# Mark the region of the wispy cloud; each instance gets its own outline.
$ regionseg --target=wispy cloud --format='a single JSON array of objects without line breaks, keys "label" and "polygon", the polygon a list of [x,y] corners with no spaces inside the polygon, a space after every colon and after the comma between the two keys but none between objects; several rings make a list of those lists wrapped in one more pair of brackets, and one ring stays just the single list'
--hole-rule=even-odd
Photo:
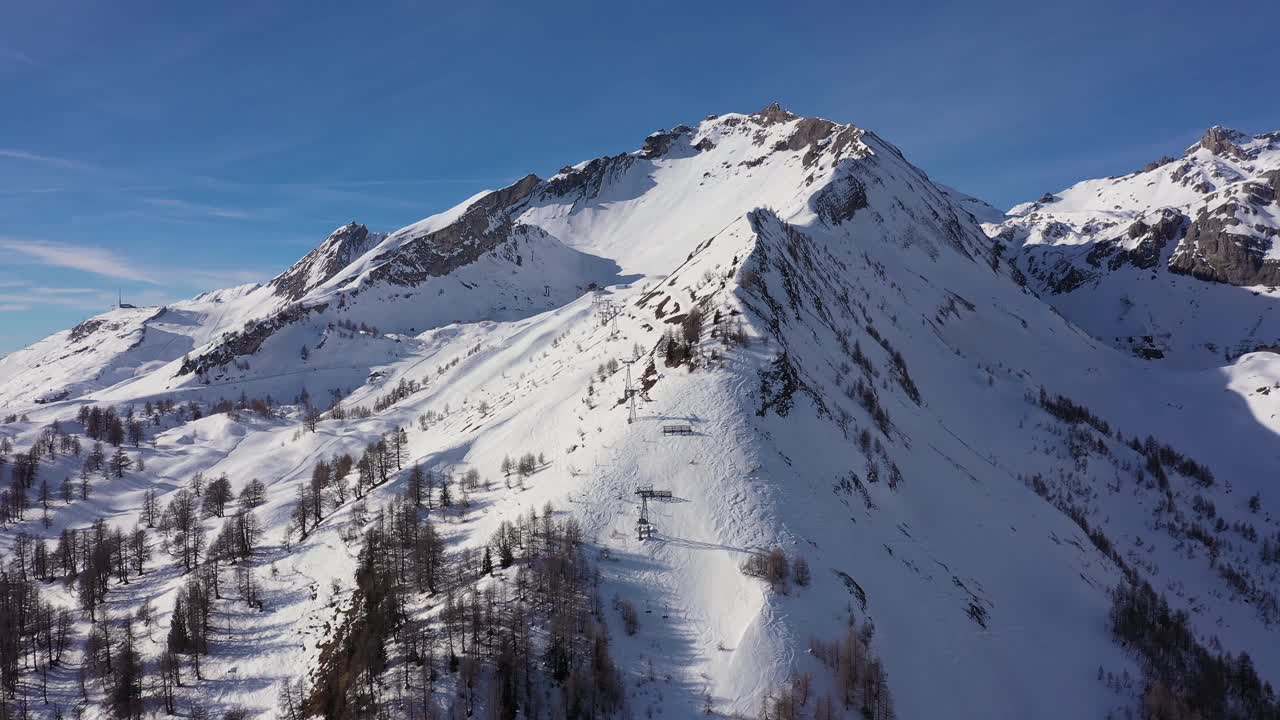
[{"label": "wispy cloud", "polygon": [[11,238],[0,236],[0,250],[18,254],[31,263],[79,271],[112,278],[156,284],[161,284],[148,273],[141,271],[133,264],[109,250],[100,247]]},{"label": "wispy cloud", "polygon": [[89,172],[96,173],[102,170],[95,165],[78,160],[41,154],[21,149],[11,148],[0,148],[0,158],[5,158],[82,172]]},{"label": "wispy cloud", "polygon": [[316,188],[333,187],[337,188],[352,187],[403,186],[446,184],[469,184],[510,183],[514,176],[472,177],[442,177],[376,180],[358,180],[283,184],[281,185],[305,188],[312,187]]},{"label": "wispy cloud", "polygon": [[56,296],[74,296],[98,293],[103,292],[99,289],[79,287],[53,287],[33,286],[28,288],[28,291],[41,295]]},{"label": "wispy cloud", "polygon": [[42,65],[24,52],[14,49],[0,47],[0,59],[9,61],[33,67],[38,67]]},{"label": "wispy cloud", "polygon": [[214,206],[190,202],[174,198],[151,197],[142,199],[146,204],[175,211],[186,214],[199,215],[221,218],[247,220],[254,219],[254,215],[250,212],[238,209]]},{"label": "wispy cloud", "polygon": [[51,306],[81,310],[100,311],[104,309],[115,301],[115,295],[101,291],[95,291],[91,294],[81,295],[42,294],[24,291],[22,292],[8,292],[0,293],[0,304],[9,305],[11,311],[19,311],[30,310],[35,307],[46,307]]},{"label": "wispy cloud", "polygon": [[0,196],[15,196],[38,195],[45,195],[63,192],[65,188],[57,187],[25,187],[21,188],[6,188],[0,189]]},{"label": "wispy cloud", "polygon": [[30,306],[18,304],[0,304],[0,312],[21,312],[31,310]]},{"label": "wispy cloud", "polygon": [[[80,271],[111,279],[138,282],[156,286],[156,290],[142,290],[142,294],[153,293],[157,302],[167,302],[185,295],[184,290],[202,291],[263,282],[271,276],[259,270],[229,268],[164,267],[148,263],[145,270],[139,269],[139,264],[106,248],[67,243],[20,239],[0,236],[0,262],[7,260],[6,251],[16,253],[32,264]],[[20,279],[0,277],[0,302],[34,305],[51,304],[71,307],[96,308],[115,299],[115,289],[78,286],[51,287]]]}]

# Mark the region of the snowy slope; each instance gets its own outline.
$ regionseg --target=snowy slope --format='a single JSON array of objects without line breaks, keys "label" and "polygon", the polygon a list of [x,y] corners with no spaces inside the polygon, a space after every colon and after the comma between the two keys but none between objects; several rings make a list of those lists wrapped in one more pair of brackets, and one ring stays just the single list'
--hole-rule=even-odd
[{"label": "snowy slope", "polygon": [[982,200],[945,185],[938,184],[939,188],[946,194],[948,198],[956,207],[966,210],[980,223],[985,224],[989,223],[996,224],[1001,222],[1006,218],[1006,214]]},{"label": "snowy slope", "polygon": [[75,327],[0,358],[0,405],[20,405],[61,395],[74,396],[113,385],[117,382],[147,373],[244,321],[246,310],[261,293],[255,285],[208,293],[164,308],[122,308],[88,319]]},{"label": "snowy slope", "polygon": [[1199,368],[1228,361],[1254,349],[1273,346],[1280,338],[1280,320],[1273,311],[1280,268],[1280,133],[1251,136],[1216,126],[1178,159],[1165,157],[1129,175],[1083,181],[1065,190],[1010,209],[1008,218],[989,221],[988,231],[1010,247],[1010,255],[1030,283],[1068,317],[1099,338],[1140,356]]},{"label": "snowy slope", "polygon": [[[242,412],[159,417],[136,450],[146,469],[96,481],[91,499],[52,503],[47,527],[35,511],[0,533],[10,553],[17,530],[48,538],[98,517],[131,528],[150,488],[167,501],[197,472],[227,475],[237,492],[254,477],[264,482],[261,613],[227,598],[201,684],[181,689],[182,698],[222,710],[240,704],[271,716],[280,686],[315,666],[349,607],[361,523],[354,502],[339,505],[302,541],[284,538],[298,492],[316,463],[406,428],[408,461],[457,476],[473,468],[489,481],[470,491],[467,505],[433,514],[454,552],[483,548],[500,525],[549,504],[576,517],[599,563],[602,598],[628,598],[643,614],[633,637],[606,611],[633,716],[694,717],[705,709],[750,717],[798,671],[813,673],[816,693],[828,692],[830,676],[809,651],[811,640],[837,637],[850,616],[871,620],[899,717],[1097,718],[1139,705],[1138,662],[1110,638],[1110,591],[1130,572],[1147,579],[1185,611],[1202,640],[1249,653],[1263,678],[1280,677],[1275,570],[1234,527],[1249,522],[1263,538],[1277,533],[1268,474],[1278,456],[1280,362],[1264,351],[1223,366],[1176,367],[1147,363],[1090,335],[1015,281],[1017,273],[979,226],[981,205],[933,182],[886,141],[856,127],[791,115],[775,105],[756,113],[720,115],[651,135],[640,150],[572,165],[546,181],[532,177],[385,236],[347,225],[271,284],[206,296],[165,310],[116,311],[95,331],[115,345],[71,361],[75,332],[59,334],[0,362],[0,403],[19,418],[0,429],[19,449],[31,446],[51,421],[76,434],[82,404],[133,406],[271,397],[287,404],[270,418]],[[150,572],[108,593],[119,614],[150,598],[164,618],[183,579],[166,556]],[[740,570],[747,558],[776,546],[812,567],[812,583],[779,592]],[[1149,461],[1127,441],[1150,436],[1213,470],[1209,486],[1170,466],[1166,487],[1139,473]],[[1041,389],[1088,407],[1107,427],[1062,420],[1040,406]],[[653,539],[638,540],[636,487],[670,489],[673,501],[652,503]],[[516,486],[504,481],[500,460],[527,452],[546,454],[546,466]],[[297,402],[303,392],[323,410],[334,400],[371,413],[321,416],[309,432]],[[672,351],[693,311],[706,317],[687,361]],[[78,695],[73,665],[52,672],[53,694],[69,703]],[[65,454],[42,459],[41,476],[74,475],[80,460]],[[367,498],[376,507],[407,487],[402,470]],[[630,360],[639,417],[628,423],[626,369],[608,362]],[[1195,521],[1219,539],[1213,558],[1187,534]],[[1117,687],[1099,680],[1099,667],[1135,682]],[[164,632],[142,641],[144,656],[157,657]],[[1249,576],[1246,588],[1227,582],[1224,565]],[[49,586],[53,602],[72,605],[75,593]],[[665,435],[668,425],[689,425],[690,435]],[[1203,519],[1206,501],[1225,525]],[[178,339],[155,349],[161,329]],[[407,380],[414,389],[381,403]]]}]

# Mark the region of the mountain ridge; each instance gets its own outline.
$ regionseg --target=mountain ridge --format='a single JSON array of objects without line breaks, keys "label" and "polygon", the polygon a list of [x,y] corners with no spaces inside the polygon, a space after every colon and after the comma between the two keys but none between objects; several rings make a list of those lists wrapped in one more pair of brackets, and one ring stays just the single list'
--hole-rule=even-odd
[{"label": "mountain ridge", "polygon": [[[277,697],[301,676],[322,685],[333,650],[376,610],[366,589],[377,571],[380,526],[430,522],[458,579],[448,596],[400,589],[406,626],[431,629],[432,655],[387,638],[385,665],[361,677],[415,690],[400,700],[349,688],[352,702],[377,702],[398,718],[418,702],[415,662],[435,663],[439,685],[426,704],[444,714],[476,683],[480,716],[499,706],[501,660],[463,650],[465,670],[448,668],[458,603],[505,617],[524,577],[543,577],[537,548],[556,531],[520,531],[512,566],[479,571],[484,553],[501,560],[509,527],[573,519],[582,553],[596,560],[589,623],[601,623],[629,712],[677,717],[781,711],[802,690],[848,716],[895,707],[900,717],[1074,717],[1139,710],[1147,699],[1145,658],[1114,638],[1113,590],[1147,579],[1184,618],[1195,643],[1248,654],[1263,678],[1280,674],[1276,572],[1261,544],[1280,537],[1267,473],[1274,460],[1280,361],[1265,351],[1188,369],[1143,360],[1047,300],[1023,254],[977,199],[938,185],[878,134],[826,120],[797,117],[775,103],[754,114],[724,114],[649,135],[638,150],[579,162],[544,180],[532,175],[384,236],[348,223],[267,285],[236,288],[158,310],[114,311],[73,341],[66,330],[0,363],[0,402],[17,411],[0,429],[21,452],[59,435],[90,440],[81,409],[112,407],[140,422],[140,442],[120,446],[146,468],[89,474],[92,494],[51,508],[47,527],[32,512],[0,534],[9,555],[18,529],[42,539],[101,519],[128,528],[145,512],[149,491],[170,506],[196,475],[226,478],[236,495],[261,482],[261,548],[234,564],[257,572],[260,611],[236,592],[214,603],[227,628],[198,659],[206,680],[180,689],[182,699],[277,714]],[[154,597],[162,629],[185,582],[169,543],[144,573],[107,583],[106,596],[133,613],[137,596]],[[530,660],[538,696],[568,705],[584,680],[555,679],[558,657],[548,643]],[[837,640],[877,658],[854,702],[826,647]],[[1122,247],[1134,269],[1171,229],[1154,218]],[[57,443],[37,464],[42,477],[75,476],[84,460]],[[415,466],[455,494],[447,507],[414,503]],[[54,675],[53,695],[71,703],[77,692],[73,672]],[[54,582],[41,591],[56,606],[74,607],[75,595]],[[553,620],[530,611],[537,644],[556,636]],[[165,642],[147,637],[138,652],[158,664]],[[1039,210],[1004,221],[1041,233]],[[1247,292],[1178,275],[1180,281],[1241,295]],[[641,501],[643,488],[668,491],[667,500]],[[528,455],[523,471],[499,460]],[[213,537],[222,518],[199,519]]]}]

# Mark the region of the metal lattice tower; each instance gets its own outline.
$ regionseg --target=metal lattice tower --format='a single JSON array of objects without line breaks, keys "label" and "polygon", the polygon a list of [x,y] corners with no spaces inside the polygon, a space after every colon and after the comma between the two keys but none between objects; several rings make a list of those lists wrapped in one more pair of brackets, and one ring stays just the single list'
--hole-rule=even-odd
[{"label": "metal lattice tower", "polygon": [[640,515],[637,521],[637,539],[642,541],[647,539],[652,536],[653,527],[648,518],[648,496],[642,494],[641,499],[642,503],[641,508]]},{"label": "metal lattice tower", "polygon": [[601,326],[607,325],[611,317],[613,306],[612,300],[598,297],[593,302],[597,312],[597,316],[600,320]]},{"label": "metal lattice tower", "polygon": [[601,327],[611,326],[611,334],[617,334],[617,317],[622,313],[622,307],[616,304],[610,299],[598,296],[593,299],[592,303],[600,321]]},{"label": "metal lattice tower", "polygon": [[632,386],[631,366],[635,361],[635,359],[622,361],[626,366],[626,383],[625,396],[627,400],[629,409],[628,420],[629,424],[634,423],[637,418],[637,413],[635,397],[637,393],[637,389]]},{"label": "metal lattice tower", "polygon": [[648,501],[653,500],[668,502],[673,500],[673,493],[669,490],[657,490],[651,485],[644,485],[638,487],[634,494],[640,495],[641,503],[640,515],[637,521],[637,539],[642,541],[651,538],[654,528],[649,519],[648,510]]}]

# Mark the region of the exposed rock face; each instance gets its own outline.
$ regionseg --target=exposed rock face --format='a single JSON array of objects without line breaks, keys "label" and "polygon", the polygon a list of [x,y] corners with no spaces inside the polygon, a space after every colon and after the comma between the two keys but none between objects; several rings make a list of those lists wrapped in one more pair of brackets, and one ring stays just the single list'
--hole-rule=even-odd
[{"label": "exposed rock face", "polygon": [[1139,240],[1137,246],[1128,253],[1126,260],[1135,266],[1144,269],[1152,269],[1158,265],[1165,249],[1171,242],[1175,242],[1185,231],[1187,217],[1178,212],[1167,208],[1162,210],[1159,220],[1150,225],[1140,220],[1134,223],[1128,231],[1129,237]]},{"label": "exposed rock face", "polygon": [[1255,205],[1266,205],[1277,202],[1280,197],[1280,170],[1275,170],[1262,173],[1257,181],[1246,183],[1243,188],[1249,196],[1249,202]]},{"label": "exposed rock face", "polygon": [[[785,139],[774,143],[771,149],[775,152],[792,152],[807,149],[803,159],[804,167],[813,167],[824,153],[838,159],[861,155],[861,140],[867,132],[854,126],[841,125],[822,118],[800,118],[784,109],[775,102],[749,117],[753,121],[763,127],[799,120],[794,131]],[[757,138],[758,143],[764,138],[762,131]]]},{"label": "exposed rock face", "polygon": [[1071,292],[1085,285],[1093,276],[1085,273],[1079,268],[1064,261],[1054,268],[1048,275],[1047,283],[1052,291],[1056,294]]},{"label": "exposed rock face", "polygon": [[1088,263],[1099,268],[1105,259],[1110,270],[1116,270],[1127,264],[1142,269],[1153,269],[1158,266],[1166,248],[1184,234],[1187,217],[1169,207],[1160,211],[1158,219],[1150,224],[1142,219],[1137,220],[1125,231],[1127,239],[1139,241],[1132,249],[1126,249],[1117,239],[1101,241],[1085,256]]},{"label": "exposed rock face", "polygon": [[775,101],[752,115],[759,119],[766,125],[787,122],[796,118],[797,116],[782,108],[780,104]]},{"label": "exposed rock face", "polygon": [[1249,140],[1248,136],[1233,130],[1219,126],[1215,126],[1208,129],[1199,142],[1187,151],[1191,152],[1199,148],[1204,148],[1217,155],[1226,156],[1242,160],[1248,159],[1247,154],[1236,144]]},{"label": "exposed rock face", "polygon": [[358,257],[368,251],[382,236],[372,235],[373,241],[367,227],[353,222],[337,229],[319,246],[305,256],[287,271],[274,279],[270,284],[281,298],[291,302],[303,297],[307,292],[332,278]]},{"label": "exposed rock face", "polygon": [[832,183],[815,194],[813,202],[818,215],[829,224],[835,225],[848,221],[859,211],[868,207],[868,199],[865,185],[855,177],[843,175],[835,179]]},{"label": "exposed rock face", "polygon": [[639,156],[646,159],[655,159],[665,156],[669,151],[673,142],[682,136],[693,134],[693,128],[686,125],[680,125],[669,131],[658,131],[646,138]]},{"label": "exposed rock face", "polygon": [[72,343],[77,343],[92,335],[107,322],[103,319],[93,318],[78,324],[71,329],[68,340]]},{"label": "exposed rock face", "polygon": [[1078,265],[1059,253],[1037,253],[1026,254],[1014,259],[1023,267],[1013,264],[1013,269],[1023,274],[1024,280],[1028,277],[1034,280],[1033,286],[1052,294],[1062,294],[1072,292],[1098,277],[1099,273],[1091,268]]},{"label": "exposed rock face", "polygon": [[178,371],[179,376],[195,372],[200,374],[231,363],[238,357],[252,355],[257,352],[264,342],[283,327],[304,320],[312,313],[322,313],[327,307],[326,303],[306,308],[300,304],[295,304],[266,319],[259,321],[249,321],[242,329],[228,334],[210,350],[198,356],[185,357]]},{"label": "exposed rock face", "polygon": [[625,153],[613,156],[593,159],[577,170],[569,167],[561,169],[560,174],[548,181],[545,190],[547,194],[560,198],[575,197],[580,200],[589,200],[597,196],[603,186],[610,177],[619,177],[636,162],[637,156]]},{"label": "exposed rock face", "polygon": [[1212,211],[1201,210],[1187,232],[1187,236],[1169,263],[1170,271],[1194,276],[1201,279],[1238,285],[1280,285],[1280,262],[1266,259],[1266,254],[1271,245],[1272,239],[1249,234],[1236,215],[1239,206],[1233,200],[1221,205]]},{"label": "exposed rock face", "polygon": [[512,185],[484,196],[471,205],[456,221],[445,227],[409,241],[397,249],[373,260],[378,265],[369,275],[370,280],[376,282],[384,281],[401,286],[415,286],[431,277],[439,277],[473,261],[509,239],[515,226],[511,209],[525,201],[542,182],[532,173]]},{"label": "exposed rock face", "polygon": [[535,174],[528,174],[512,185],[489,194],[474,202],[464,214],[464,218],[474,212],[489,212],[506,209],[519,203],[529,197],[542,181]]},{"label": "exposed rock face", "polygon": [[804,118],[797,123],[796,129],[786,140],[780,141],[774,146],[774,151],[795,151],[812,146],[827,138],[836,127],[835,123],[821,118]]}]

